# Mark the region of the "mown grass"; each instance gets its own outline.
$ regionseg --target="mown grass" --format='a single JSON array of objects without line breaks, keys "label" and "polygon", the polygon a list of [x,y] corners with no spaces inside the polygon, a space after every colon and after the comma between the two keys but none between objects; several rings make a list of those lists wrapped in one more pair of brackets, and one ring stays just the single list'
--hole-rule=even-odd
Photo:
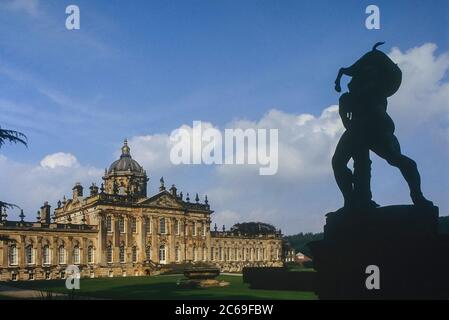
[{"label": "mown grass", "polygon": [[[133,277],[81,279],[80,286],[80,290],[76,290],[75,294],[79,296],[108,299],[167,299],[171,300],[194,299],[230,299],[234,300],[243,299],[286,299],[303,300],[316,299],[316,295],[312,292],[287,291],[275,290],[262,290],[250,289],[247,284],[242,282],[242,277],[236,276],[220,275],[218,279],[230,282],[230,286],[213,288],[201,289],[182,288],[177,285],[178,280],[184,279],[182,275],[161,275],[159,276]],[[16,287],[27,289],[43,290],[64,293],[70,293],[65,286],[65,280],[42,280],[38,281],[29,281],[10,283]]]}]

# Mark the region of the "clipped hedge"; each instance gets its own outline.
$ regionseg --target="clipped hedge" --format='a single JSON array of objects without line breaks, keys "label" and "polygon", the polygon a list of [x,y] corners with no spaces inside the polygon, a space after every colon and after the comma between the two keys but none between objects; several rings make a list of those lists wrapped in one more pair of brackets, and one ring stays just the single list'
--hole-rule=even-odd
[{"label": "clipped hedge", "polygon": [[243,270],[243,281],[249,284],[251,289],[283,290],[310,291],[314,291],[316,286],[316,280],[317,272],[312,272],[290,271],[286,268],[280,267],[264,268],[266,267],[245,267]]}]

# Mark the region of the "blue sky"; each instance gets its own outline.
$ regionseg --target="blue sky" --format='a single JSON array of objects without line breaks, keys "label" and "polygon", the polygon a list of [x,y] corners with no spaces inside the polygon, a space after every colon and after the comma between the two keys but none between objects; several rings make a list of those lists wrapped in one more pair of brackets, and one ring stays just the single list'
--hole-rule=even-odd
[{"label": "blue sky", "polygon": [[[124,137],[128,138],[169,133],[183,124],[191,125],[193,120],[207,121],[221,127],[238,120],[259,121],[273,108],[288,114],[309,113],[318,117],[325,108],[337,102],[339,96],[332,90],[337,68],[351,63],[378,41],[386,41],[385,51],[398,46],[402,51],[429,43],[436,43],[435,57],[449,50],[448,1],[376,1],[381,13],[381,30],[365,29],[365,9],[372,1],[128,1],[80,1],[5,0],[0,3],[0,94],[1,126],[23,131],[29,138],[29,149],[7,145],[0,151],[12,162],[33,166],[47,155],[58,152],[71,153],[83,167],[104,168],[114,159]],[[183,168],[172,178],[190,187],[196,186],[206,193],[216,177],[210,168]],[[65,30],[65,7],[70,4],[78,5],[81,12],[81,30]],[[317,223],[311,223],[305,230],[317,230]],[[198,172],[203,173],[204,179],[194,179]],[[440,80],[448,80],[445,73]]]}]

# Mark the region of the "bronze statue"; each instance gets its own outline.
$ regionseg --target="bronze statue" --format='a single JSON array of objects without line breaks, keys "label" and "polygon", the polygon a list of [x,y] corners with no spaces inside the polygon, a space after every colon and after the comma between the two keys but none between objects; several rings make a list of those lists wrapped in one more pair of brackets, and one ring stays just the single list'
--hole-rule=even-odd
[{"label": "bronze statue", "polygon": [[[344,208],[362,207],[362,208],[379,206],[371,198],[370,178],[371,162],[369,155],[370,150],[400,170],[409,187],[412,201],[416,205],[434,205],[424,197],[421,190],[420,176],[415,161],[402,154],[399,142],[394,133],[395,127],[393,121],[387,113],[387,98],[391,96],[399,89],[402,78],[402,73],[398,66],[384,53],[376,48],[384,42],[380,42],[375,45],[373,49],[348,68],[341,68],[335,81],[335,90],[341,93],[340,80],[343,75],[353,77],[348,85],[349,92],[344,93],[339,99],[339,112],[346,130],[339,141],[332,159],[332,164],[336,181],[344,197]],[[354,173],[346,166],[352,157],[354,164]]]}]

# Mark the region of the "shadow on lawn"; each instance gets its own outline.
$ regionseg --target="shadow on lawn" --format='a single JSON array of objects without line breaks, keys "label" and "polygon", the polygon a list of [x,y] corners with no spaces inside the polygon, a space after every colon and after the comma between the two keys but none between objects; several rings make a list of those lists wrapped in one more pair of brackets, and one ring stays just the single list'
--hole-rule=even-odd
[{"label": "shadow on lawn", "polygon": [[[89,297],[101,299],[168,300],[180,300],[191,299],[195,300],[210,299],[231,300],[254,299],[314,299],[313,293],[305,292],[258,290],[249,289],[246,284],[242,283],[242,279],[226,278],[230,283],[230,287],[224,287],[201,289],[191,289],[178,287],[176,282],[183,277],[169,277],[153,278],[154,282],[149,283],[149,278],[123,278],[106,279],[100,278],[96,279],[81,281],[81,289],[74,294],[81,298],[85,298]],[[63,293],[67,293],[60,280],[49,280],[43,281],[17,283],[17,287],[39,290],[49,290]]]}]

